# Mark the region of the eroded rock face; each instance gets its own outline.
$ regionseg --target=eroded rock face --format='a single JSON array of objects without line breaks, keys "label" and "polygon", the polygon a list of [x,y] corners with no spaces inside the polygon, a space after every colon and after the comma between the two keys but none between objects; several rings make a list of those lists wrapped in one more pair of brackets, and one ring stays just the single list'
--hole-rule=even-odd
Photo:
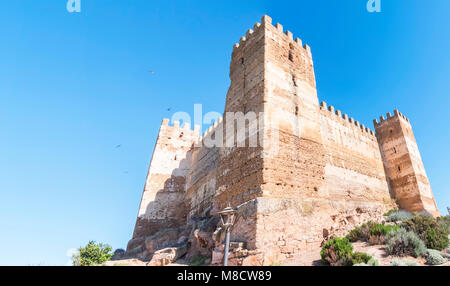
[{"label": "eroded rock face", "polygon": [[176,228],[170,228],[164,229],[150,236],[134,242],[134,247],[126,252],[120,254],[120,259],[127,258],[138,258],[142,260],[149,261],[149,265],[160,266],[166,265],[171,263],[183,256],[189,261],[193,256],[202,257],[211,257],[212,251],[216,245],[216,243],[213,238],[213,234],[217,227],[220,218],[216,216],[209,216],[207,217],[194,217],[184,226]]},{"label": "eroded rock face", "polygon": [[177,247],[171,247],[162,249],[155,252],[152,257],[149,263],[148,262],[148,266],[164,266],[174,262],[186,254],[188,247],[187,243]]}]

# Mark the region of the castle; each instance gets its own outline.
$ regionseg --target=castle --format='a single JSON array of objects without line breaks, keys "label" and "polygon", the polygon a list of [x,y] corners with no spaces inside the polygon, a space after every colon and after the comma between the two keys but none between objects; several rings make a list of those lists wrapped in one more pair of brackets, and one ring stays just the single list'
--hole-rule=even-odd
[{"label": "castle", "polygon": [[[145,239],[165,229],[176,229],[182,227],[195,217],[208,217],[212,209],[219,210],[230,204],[240,210],[231,234],[231,241],[243,242],[254,255],[247,260],[247,265],[267,265],[277,260],[319,245],[331,235],[345,235],[350,228],[369,220],[381,220],[383,213],[395,207],[416,212],[427,211],[435,216],[439,215],[409,120],[397,110],[374,122],[375,132],[332,106],[318,100],[311,49],[289,31],[284,32],[281,24],[272,25],[272,19],[266,15],[234,45],[230,67],[231,82],[226,98],[224,116],[200,137],[198,125],[192,130],[187,122],[182,128],[177,120],[170,127],[168,118],[163,120],[153,154],[139,209],[133,236],[128,245],[128,252],[147,243]],[[207,146],[198,143],[218,135],[230,120],[225,114],[254,112],[259,114],[261,145],[255,147],[241,146]],[[246,132],[247,144],[252,134]],[[278,146],[273,148],[274,137]]]}]

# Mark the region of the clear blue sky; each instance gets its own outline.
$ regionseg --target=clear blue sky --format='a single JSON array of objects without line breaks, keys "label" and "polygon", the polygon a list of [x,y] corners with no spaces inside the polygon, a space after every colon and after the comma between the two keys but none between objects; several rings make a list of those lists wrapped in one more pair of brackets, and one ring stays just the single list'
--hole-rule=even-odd
[{"label": "clear blue sky", "polygon": [[94,240],[109,243],[115,248],[124,248],[132,233],[149,162],[161,120],[176,111],[193,112],[193,103],[202,103],[204,111],[223,111],[225,97],[229,83],[228,68],[233,44],[266,13],[311,46],[315,63],[319,97],[359,120],[367,126],[372,126],[372,119],[397,108],[410,118],[429,178],[441,213],[446,213],[445,207],[450,204],[449,184],[450,96],[450,1],[400,1],[382,0],[382,13],[370,14],[365,10],[367,0],[263,1],[189,1],[148,1],[82,0],[82,12],[70,14],[66,10],[66,0],[37,1],[17,0],[2,2],[0,12],[0,265],[64,264],[68,261],[67,250]]}]

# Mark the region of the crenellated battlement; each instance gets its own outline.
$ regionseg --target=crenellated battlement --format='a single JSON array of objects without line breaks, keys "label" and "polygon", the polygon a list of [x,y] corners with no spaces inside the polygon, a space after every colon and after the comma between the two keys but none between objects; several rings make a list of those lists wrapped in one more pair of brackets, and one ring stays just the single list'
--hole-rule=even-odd
[{"label": "crenellated battlement", "polygon": [[219,125],[222,124],[224,118],[220,117],[219,118],[216,122],[215,120],[212,125],[208,127],[206,131],[203,132],[203,135],[198,138],[197,143],[199,143],[203,142],[203,140],[212,134],[215,133]]},{"label": "crenellated battlement", "polygon": [[348,114],[344,114],[339,110],[335,110],[334,106],[330,105],[328,107],[326,102],[322,101],[320,104],[320,110],[328,111],[331,115],[335,116],[340,120],[341,120],[346,123],[349,123],[352,127],[356,128],[363,133],[372,137],[375,139],[375,132],[358,121],[355,121],[354,118],[348,116]]},{"label": "crenellated battlement", "polygon": [[186,122],[183,125],[183,127],[180,127],[180,121],[176,120],[177,121],[174,121],[172,126],[170,126],[170,119],[166,118],[165,117],[162,121],[161,126],[162,127],[166,130],[170,129],[175,131],[176,130],[177,130],[184,133],[184,134],[188,134],[194,137],[199,137],[200,127],[199,125],[195,125],[193,130],[192,131],[190,123]]},{"label": "crenellated battlement", "polygon": [[307,55],[312,56],[310,46],[306,44],[302,45],[302,41],[299,37],[294,39],[293,33],[289,30],[283,31],[283,27],[280,23],[276,23],[275,26],[272,25],[272,19],[269,15],[264,15],[261,20],[261,23],[257,22],[253,27],[254,28],[247,31],[245,36],[241,37],[239,43],[234,44],[233,49],[233,54],[243,47],[244,47],[246,43],[262,30],[267,27],[274,27],[276,31],[282,36],[287,38],[290,42],[294,43],[302,48],[306,51]]},{"label": "crenellated battlement", "polygon": [[388,121],[393,118],[402,118],[406,124],[410,125],[410,123],[409,119],[396,109],[394,111],[394,115],[392,115],[389,111],[386,115],[386,119],[382,114],[379,118],[380,121],[378,123],[378,119],[374,119],[373,122],[374,126],[376,127],[383,123],[383,122]]}]

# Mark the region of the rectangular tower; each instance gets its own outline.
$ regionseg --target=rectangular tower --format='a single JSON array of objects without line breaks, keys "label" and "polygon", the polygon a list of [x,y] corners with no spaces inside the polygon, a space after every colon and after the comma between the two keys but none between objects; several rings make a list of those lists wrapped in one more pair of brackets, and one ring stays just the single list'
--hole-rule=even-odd
[{"label": "rectangular tower", "polygon": [[439,212],[437,208],[418,148],[409,119],[397,110],[394,110],[394,117],[389,112],[386,119],[381,115],[379,123],[375,118],[374,123],[377,137],[383,157],[386,171],[389,182],[395,197],[400,208],[412,212],[420,212],[425,210],[435,216],[439,216]]},{"label": "rectangular tower", "polygon": [[152,235],[165,228],[171,228],[180,226],[185,224],[187,212],[184,198],[186,190],[186,182],[191,162],[191,149],[193,144],[198,137],[199,133],[199,127],[195,127],[192,131],[189,124],[185,122],[183,128],[180,127],[180,121],[174,121],[173,126],[169,126],[169,119],[164,119],[161,125],[158,137],[155,146],[141,200],[132,239],[128,243],[127,249],[130,250],[137,246],[142,244],[146,237]]}]

